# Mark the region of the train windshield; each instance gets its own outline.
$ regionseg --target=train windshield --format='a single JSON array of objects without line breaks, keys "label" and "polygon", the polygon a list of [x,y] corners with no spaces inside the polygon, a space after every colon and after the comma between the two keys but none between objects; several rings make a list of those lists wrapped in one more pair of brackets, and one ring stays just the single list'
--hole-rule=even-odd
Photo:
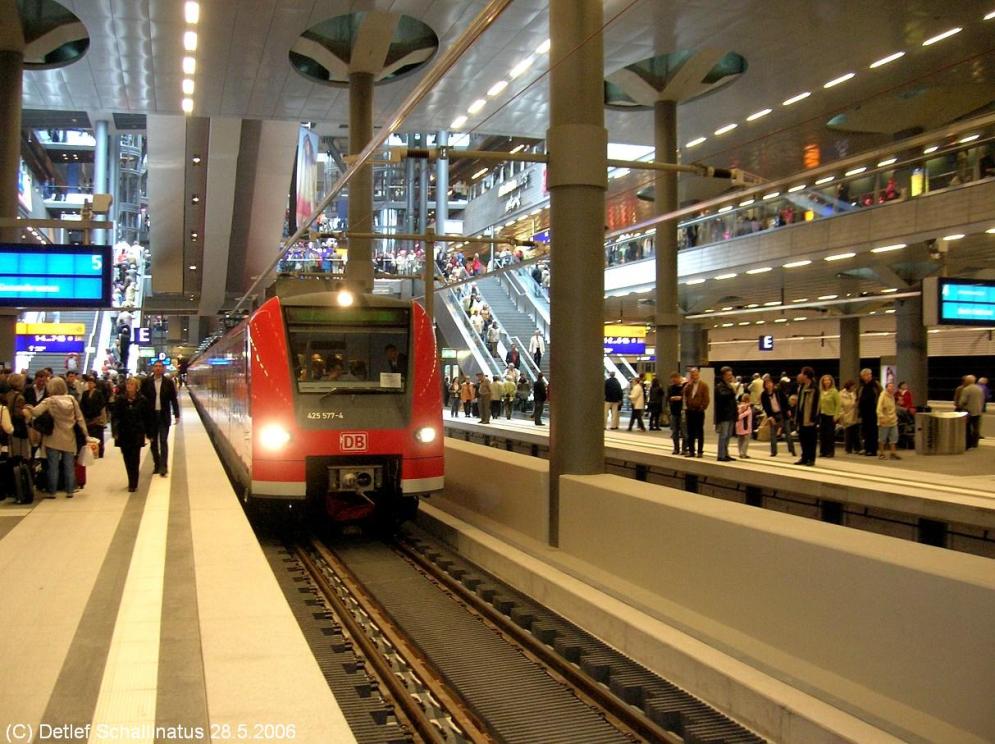
[{"label": "train windshield", "polygon": [[405,308],[364,308],[284,307],[294,373],[300,393],[405,393],[408,376],[409,309]]}]

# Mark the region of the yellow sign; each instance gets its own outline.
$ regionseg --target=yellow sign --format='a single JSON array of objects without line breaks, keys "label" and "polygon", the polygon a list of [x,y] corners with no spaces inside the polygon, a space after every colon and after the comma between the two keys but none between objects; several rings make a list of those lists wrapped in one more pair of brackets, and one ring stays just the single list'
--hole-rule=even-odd
[{"label": "yellow sign", "polygon": [[16,335],[60,335],[83,336],[86,334],[85,324],[79,323],[32,323],[16,322]]},{"label": "yellow sign", "polygon": [[647,328],[643,325],[605,325],[603,329],[603,336],[607,338],[612,337],[639,338],[646,338],[647,334]]}]

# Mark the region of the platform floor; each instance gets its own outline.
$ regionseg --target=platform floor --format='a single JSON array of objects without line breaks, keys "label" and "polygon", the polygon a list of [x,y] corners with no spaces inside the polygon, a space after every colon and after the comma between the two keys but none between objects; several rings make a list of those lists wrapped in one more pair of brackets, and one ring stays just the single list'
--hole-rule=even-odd
[{"label": "platform floor", "polygon": [[186,398],[181,424],[171,429],[169,478],[152,475],[151,457],[145,447],[139,491],[129,495],[120,451],[109,445],[105,458],[88,469],[88,485],[73,498],[42,499],[27,507],[0,503],[0,729],[7,741],[140,742],[211,742],[238,741],[350,742],[355,741],[247,522],[193,405]]}]

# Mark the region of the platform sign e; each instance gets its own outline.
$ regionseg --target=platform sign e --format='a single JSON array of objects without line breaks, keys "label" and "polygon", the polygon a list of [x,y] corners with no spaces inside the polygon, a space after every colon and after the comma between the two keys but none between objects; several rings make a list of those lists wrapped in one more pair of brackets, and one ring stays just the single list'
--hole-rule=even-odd
[{"label": "platform sign e", "polygon": [[340,435],[340,451],[347,452],[363,452],[368,450],[368,434],[365,432],[342,432]]},{"label": "platform sign e", "polygon": [[760,351],[774,351],[774,335],[760,335],[758,341],[758,346]]}]

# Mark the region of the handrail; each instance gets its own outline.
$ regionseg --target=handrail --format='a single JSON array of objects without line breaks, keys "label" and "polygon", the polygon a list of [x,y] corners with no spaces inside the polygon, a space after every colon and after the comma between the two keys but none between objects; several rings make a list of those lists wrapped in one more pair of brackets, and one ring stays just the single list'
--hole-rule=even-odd
[{"label": "handrail", "polygon": [[468,327],[468,318],[462,308],[462,304],[458,302],[454,291],[438,292],[451,315],[455,321],[460,332],[481,369],[489,371],[492,377],[499,371],[494,358],[486,347],[485,343],[472,327]]}]

